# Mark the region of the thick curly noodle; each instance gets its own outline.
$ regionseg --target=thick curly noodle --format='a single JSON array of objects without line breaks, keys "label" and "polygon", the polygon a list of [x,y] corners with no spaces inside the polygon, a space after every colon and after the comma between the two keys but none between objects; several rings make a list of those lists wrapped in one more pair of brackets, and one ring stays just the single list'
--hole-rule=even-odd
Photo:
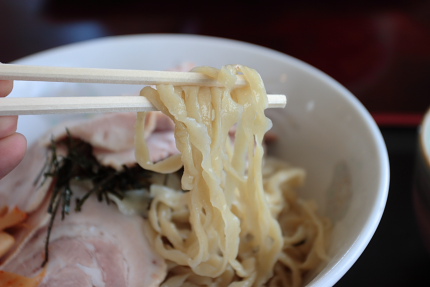
[{"label": "thick curly noodle", "polygon": [[[303,171],[272,160],[263,163],[263,137],[273,123],[263,114],[268,105],[266,92],[262,80],[257,72],[245,66],[226,66],[219,70],[207,67],[201,67],[194,70],[217,79],[224,87],[213,87],[158,85],[155,89],[145,86],[140,95],[147,97],[155,107],[174,120],[176,143],[181,154],[156,163],[150,162],[148,150],[143,135],[145,113],[138,113],[136,152],[138,163],[144,168],[167,174],[183,167],[182,187],[185,192],[158,185],[151,186],[151,193],[154,198],[150,208],[149,221],[153,231],[153,241],[156,251],[164,257],[169,264],[168,276],[163,286],[260,286],[266,284],[272,286],[297,286],[302,284],[303,274],[308,270],[315,268],[325,256],[325,224],[316,215],[314,207],[298,199],[293,189],[300,185],[304,177]],[[238,88],[234,87],[238,73],[247,79],[248,85]],[[236,131],[233,141],[229,132],[234,126]]]}]

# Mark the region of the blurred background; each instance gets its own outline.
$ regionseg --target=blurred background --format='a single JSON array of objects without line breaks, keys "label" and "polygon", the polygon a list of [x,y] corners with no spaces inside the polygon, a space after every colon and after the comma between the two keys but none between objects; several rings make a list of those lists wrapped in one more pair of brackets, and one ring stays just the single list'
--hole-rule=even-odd
[{"label": "blurred background", "polygon": [[379,126],[386,142],[390,158],[391,174],[391,184],[387,207],[377,232],[364,253],[350,271],[339,281],[338,286],[428,286],[430,282],[430,257],[424,247],[415,218],[412,200],[413,174],[419,125],[425,112],[430,107],[430,0],[404,0],[344,1],[296,0],[291,1],[259,0],[231,0],[224,3],[201,1],[93,0],[0,0],[0,62],[6,63],[37,52],[62,45],[106,36],[155,33],[182,33],[215,36],[245,41],[271,48],[298,58],[329,74],[352,92],[372,114]]},{"label": "blurred background", "polygon": [[5,63],[42,50],[66,44],[105,36],[148,33],[187,33],[225,37],[254,43],[286,53],[311,64],[332,76],[355,94],[382,124],[417,124],[430,102],[430,1],[403,0],[369,1],[331,1],[309,0],[278,1],[272,0],[234,0],[222,5],[200,1],[191,1],[101,0],[0,0],[0,61]]}]

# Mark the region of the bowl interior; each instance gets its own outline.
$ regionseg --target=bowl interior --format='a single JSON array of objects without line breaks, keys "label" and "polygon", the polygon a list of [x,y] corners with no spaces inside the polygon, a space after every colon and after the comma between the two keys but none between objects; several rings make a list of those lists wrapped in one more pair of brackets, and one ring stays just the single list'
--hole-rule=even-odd
[{"label": "bowl interior", "polygon": [[[258,46],[230,40],[198,36],[176,35],[135,35],[100,39],[61,47],[18,60],[17,64],[110,68],[145,69],[166,70],[185,62],[218,67],[228,64],[242,64],[257,69],[262,76],[269,93],[285,93],[288,99],[287,107],[281,110],[275,109],[268,111],[268,115],[273,119],[275,132],[279,135],[279,140],[270,152],[307,171],[307,181],[301,192],[304,197],[316,200],[322,213],[331,218],[335,225],[329,252],[331,259],[309,278],[309,286],[329,286],[338,281],[360,255],[373,235],[384,209],[388,190],[388,178],[389,170],[386,149],[378,128],[364,107],[344,88],[331,78],[314,68],[292,57]],[[88,96],[130,94],[138,93],[141,87],[119,85],[16,82],[12,96]],[[32,142],[52,125],[58,122],[75,116],[21,116],[18,129]]]}]

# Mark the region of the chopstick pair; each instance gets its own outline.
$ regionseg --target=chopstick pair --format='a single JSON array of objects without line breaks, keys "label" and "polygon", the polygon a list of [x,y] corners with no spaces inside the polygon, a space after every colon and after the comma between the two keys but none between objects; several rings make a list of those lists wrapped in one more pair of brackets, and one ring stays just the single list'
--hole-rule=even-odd
[{"label": "chopstick pair", "polygon": [[[13,80],[59,82],[91,83],[127,84],[144,85],[167,84],[182,85],[220,86],[219,82],[202,74],[193,72],[134,70],[87,68],[55,67],[0,64],[0,80]],[[156,109],[145,97],[133,96],[110,96],[108,97],[44,97],[22,98],[0,98],[0,116],[15,115],[54,114],[63,113],[97,113],[106,112],[149,111]],[[286,104],[286,95],[268,95],[269,108],[283,108]],[[240,86],[246,83],[244,79],[239,76],[236,85]]]}]

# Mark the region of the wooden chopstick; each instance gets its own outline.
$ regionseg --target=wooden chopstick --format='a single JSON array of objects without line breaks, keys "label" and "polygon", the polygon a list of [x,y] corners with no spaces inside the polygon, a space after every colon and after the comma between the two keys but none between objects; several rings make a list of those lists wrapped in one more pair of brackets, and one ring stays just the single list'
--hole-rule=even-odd
[{"label": "wooden chopstick", "polygon": [[[161,84],[188,85],[211,86],[220,86],[220,83],[213,79],[200,73],[192,72],[162,71],[140,70],[109,69],[91,68],[61,67],[35,66],[8,64],[0,64],[0,79],[7,80],[39,81],[56,82],[93,83],[124,84],[149,85]],[[239,76],[236,85],[245,85],[246,83],[243,77]]]},{"label": "wooden chopstick", "polygon": [[[222,86],[219,82],[200,73],[192,72],[134,70],[89,68],[58,67],[0,64],[0,80],[46,81],[53,82],[94,83],[148,85],[161,84],[215,86]],[[107,112],[148,111],[156,109],[144,97],[132,96],[124,96],[112,97],[49,97],[27,98],[0,98],[0,116],[15,115],[25,115],[67,113],[96,113]],[[286,95],[268,95],[269,108],[283,108],[286,104]],[[239,75],[236,85],[240,86],[246,84],[245,79]]]},{"label": "wooden chopstick", "polygon": [[[140,96],[99,96],[95,97],[44,97],[22,98],[0,98],[0,116],[21,115],[53,114],[80,113],[92,113],[115,112],[128,112],[151,111],[156,110],[154,106],[145,98]],[[286,105],[286,99],[285,95],[276,95],[272,94],[268,96],[268,108],[284,108]]]}]

